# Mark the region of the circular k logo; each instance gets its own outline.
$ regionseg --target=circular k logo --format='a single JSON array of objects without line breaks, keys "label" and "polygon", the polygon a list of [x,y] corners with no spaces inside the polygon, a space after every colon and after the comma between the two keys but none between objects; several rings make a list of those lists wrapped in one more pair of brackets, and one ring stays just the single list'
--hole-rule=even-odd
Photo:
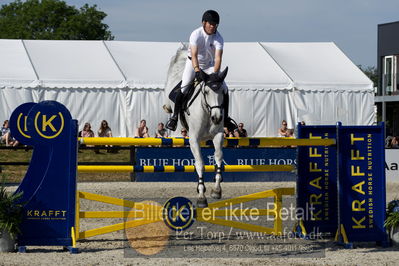
[{"label": "circular k logo", "polygon": [[189,199],[182,197],[175,197],[170,199],[164,204],[163,213],[163,219],[166,225],[170,228],[176,231],[181,230],[185,230],[189,228],[193,224],[195,215],[195,210],[192,203]]}]

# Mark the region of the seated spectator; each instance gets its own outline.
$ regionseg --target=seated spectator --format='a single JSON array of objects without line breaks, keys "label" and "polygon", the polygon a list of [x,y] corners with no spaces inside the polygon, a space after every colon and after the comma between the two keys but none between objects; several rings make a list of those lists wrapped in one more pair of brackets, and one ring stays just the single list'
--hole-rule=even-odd
[{"label": "seated spectator", "polygon": [[[104,119],[101,123],[100,127],[98,131],[98,137],[113,137],[112,134],[111,128],[108,126],[108,122],[105,120]],[[95,149],[95,153],[100,153],[99,149]],[[107,149],[108,154],[109,153],[113,151],[111,149]],[[106,145],[106,147],[112,147],[112,145]]]},{"label": "seated spectator", "polygon": [[229,131],[227,127],[224,127],[224,138],[229,137],[234,137],[233,133],[230,131]]},{"label": "seated spectator", "polygon": [[392,148],[392,141],[393,137],[391,136],[387,136],[385,142],[385,148]]},{"label": "seated spectator", "polygon": [[[82,138],[94,138],[94,132],[95,131],[91,130],[91,126],[90,123],[85,123],[85,124],[82,131],[79,132],[79,137]],[[94,145],[87,145],[87,147],[94,147]],[[86,145],[82,144],[84,145],[80,145],[80,147],[86,147]],[[97,153],[97,150],[96,149],[93,151]]]},{"label": "seated spectator", "polygon": [[248,135],[246,129],[244,129],[244,125],[243,123],[239,123],[238,128],[234,130],[234,137],[247,137]]},{"label": "seated spectator", "polygon": [[282,121],[282,125],[279,129],[279,136],[282,137],[293,137],[293,130],[288,129],[287,126],[287,121],[285,120]]},{"label": "seated spectator", "polygon": [[6,120],[3,122],[3,126],[2,126],[0,135],[1,139],[1,143],[8,143],[8,134],[10,131],[9,127],[9,123],[8,120]]},{"label": "seated spectator", "polygon": [[186,138],[190,137],[188,135],[188,131],[184,128],[182,128],[181,131],[181,136],[185,138]]},{"label": "seated spectator", "polygon": [[[292,130],[292,134],[294,138],[298,138],[298,129],[294,130]],[[306,125],[305,121],[302,121],[298,123],[302,126],[305,126]]]},{"label": "seated spectator", "polygon": [[158,125],[157,129],[155,133],[155,137],[160,138],[168,137],[168,135],[167,131],[164,127],[164,125],[161,121]]},{"label": "seated spectator", "polygon": [[[183,126],[180,131],[180,134],[182,135],[178,136],[174,136],[177,138],[183,138],[187,139],[189,138],[187,128],[186,130]],[[182,147],[182,145],[173,145],[173,147]],[[188,147],[190,145],[183,145],[184,147]]]},{"label": "seated spectator", "polygon": [[398,149],[399,147],[399,138],[398,136],[394,136],[391,141],[391,148]]},{"label": "seated spectator", "polygon": [[[80,131],[78,135],[78,137],[84,137],[82,138],[90,137],[94,137],[95,135],[93,131],[92,132],[90,123],[85,123],[83,130]],[[80,147],[94,147],[94,145],[90,145],[80,144]],[[99,150],[95,149],[95,152],[98,153],[97,151]],[[79,152],[81,152],[80,149]]]},{"label": "seated spectator", "polygon": [[93,131],[92,132],[90,123],[85,123],[85,124],[82,131],[80,133],[80,137],[84,137],[82,138],[89,137],[94,137],[95,135]]},{"label": "seated spectator", "polygon": [[20,143],[12,137],[11,134],[9,126],[9,121],[7,120],[5,120],[1,129],[1,133],[0,137],[1,143],[5,143],[7,145],[5,146],[10,146],[14,147],[18,145]]},{"label": "seated spectator", "polygon": [[101,123],[100,127],[98,131],[98,137],[112,137],[112,133],[111,129],[108,125],[108,122],[105,120],[104,119]]},{"label": "seated spectator", "polygon": [[148,138],[149,137],[148,128],[146,125],[146,119],[145,121],[144,119],[140,121],[140,125],[139,126],[136,130],[135,133],[135,137],[146,138]]}]

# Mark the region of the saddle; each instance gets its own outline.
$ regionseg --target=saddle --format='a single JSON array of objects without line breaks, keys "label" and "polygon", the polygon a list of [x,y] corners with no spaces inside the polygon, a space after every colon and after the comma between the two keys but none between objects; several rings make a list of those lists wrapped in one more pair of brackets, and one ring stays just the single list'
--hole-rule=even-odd
[{"label": "saddle", "polygon": [[[190,101],[193,97],[195,91],[195,87],[199,83],[195,82],[190,84],[187,90],[187,93],[185,94],[184,95],[182,103],[182,107],[179,114],[181,123],[183,127],[189,130],[189,128],[188,123],[186,119],[185,114],[186,113],[189,115],[188,107],[191,105],[192,101]],[[169,95],[169,99],[174,103],[175,103],[177,93],[181,88],[182,81],[180,81],[172,90]],[[195,97],[199,95],[197,93]]]}]

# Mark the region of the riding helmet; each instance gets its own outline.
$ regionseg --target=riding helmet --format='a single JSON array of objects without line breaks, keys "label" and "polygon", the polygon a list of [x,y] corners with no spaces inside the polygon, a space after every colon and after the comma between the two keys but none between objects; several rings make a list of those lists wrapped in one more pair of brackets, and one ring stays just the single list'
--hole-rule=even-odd
[{"label": "riding helmet", "polygon": [[206,11],[205,11],[202,17],[202,22],[207,22],[212,23],[219,24],[220,20],[219,14],[216,11],[212,10],[208,10]]}]

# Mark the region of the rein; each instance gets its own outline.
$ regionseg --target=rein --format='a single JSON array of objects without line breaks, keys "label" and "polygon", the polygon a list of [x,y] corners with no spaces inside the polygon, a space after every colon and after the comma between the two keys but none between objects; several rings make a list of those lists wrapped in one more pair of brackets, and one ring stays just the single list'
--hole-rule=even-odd
[{"label": "rein", "polygon": [[202,92],[205,101],[205,105],[210,115],[212,109],[216,108],[223,109],[223,106],[221,105],[210,106],[209,103],[208,103],[204,92],[205,82],[200,82],[202,83],[197,83],[196,88],[199,84],[201,86],[192,98],[186,108],[186,111],[189,116],[190,114],[188,110],[188,109],[201,92]]},{"label": "rein", "polygon": [[188,113],[189,116],[188,108],[192,105],[192,104],[194,101],[198,96],[200,92],[201,92],[204,85],[202,85],[201,84],[203,83],[198,83],[195,85],[195,89],[198,85],[200,85],[202,86],[200,88],[195,94],[190,101],[186,108],[186,109]]}]

